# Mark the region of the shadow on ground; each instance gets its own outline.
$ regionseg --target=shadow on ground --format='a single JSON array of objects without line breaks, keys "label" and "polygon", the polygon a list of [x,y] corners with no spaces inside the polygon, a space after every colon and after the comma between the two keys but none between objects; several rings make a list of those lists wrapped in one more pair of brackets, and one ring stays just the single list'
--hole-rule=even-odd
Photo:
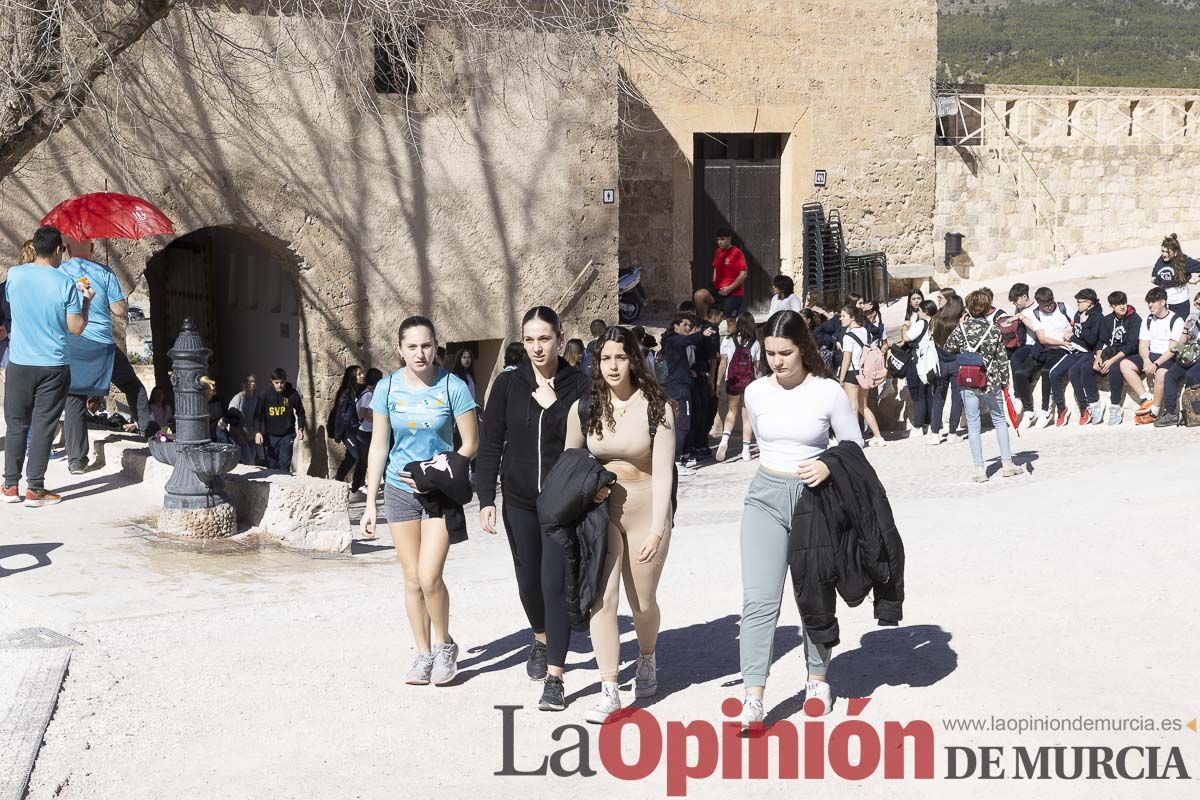
[{"label": "shadow on ground", "polygon": [[[40,543],[5,545],[0,545],[0,579],[5,577],[51,565],[50,552],[62,546],[62,543]],[[4,561],[24,555],[33,558],[35,563],[25,566],[10,568],[4,565]]]},{"label": "shadow on ground", "polygon": [[[835,699],[854,697],[869,697],[881,686],[908,686],[914,688],[928,687],[942,680],[957,668],[957,654],[950,646],[951,634],[934,625],[918,625],[876,630],[864,635],[857,649],[845,651],[835,656],[829,667],[828,677]],[[767,724],[789,718],[803,711],[805,692],[801,691],[773,707],[767,717]]]}]

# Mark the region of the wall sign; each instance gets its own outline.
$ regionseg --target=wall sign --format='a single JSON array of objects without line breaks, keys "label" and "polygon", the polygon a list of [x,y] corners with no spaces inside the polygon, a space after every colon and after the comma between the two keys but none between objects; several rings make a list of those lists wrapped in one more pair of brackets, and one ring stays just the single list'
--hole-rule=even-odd
[{"label": "wall sign", "polygon": [[615,189],[602,189],[602,200],[604,204],[611,204],[615,203]]},{"label": "wall sign", "polygon": [[814,185],[817,187],[825,187],[827,184],[827,170],[819,169],[815,170],[814,181]]}]

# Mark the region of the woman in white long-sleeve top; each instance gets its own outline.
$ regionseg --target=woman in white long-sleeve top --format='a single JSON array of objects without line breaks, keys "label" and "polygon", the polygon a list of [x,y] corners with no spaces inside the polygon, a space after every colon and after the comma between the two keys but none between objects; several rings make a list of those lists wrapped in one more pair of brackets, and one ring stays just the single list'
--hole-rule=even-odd
[{"label": "woman in white long-sleeve top", "polygon": [[[741,719],[744,726],[764,721],[764,689],[772,661],[772,648],[788,566],[788,544],[794,509],[804,487],[816,487],[830,476],[829,468],[817,459],[828,447],[831,435],[838,440],[863,443],[857,415],[838,382],[831,379],[802,316],[787,309],[772,316],[763,329],[763,368],[767,374],[751,383],[745,393],[745,401],[760,449],[760,466],[747,493],[741,528],[741,553],[744,594],[740,638],[741,671],[746,692]],[[827,713],[833,700],[825,678],[832,648],[811,641],[804,633],[804,649],[808,665],[807,697],[821,700]]]}]

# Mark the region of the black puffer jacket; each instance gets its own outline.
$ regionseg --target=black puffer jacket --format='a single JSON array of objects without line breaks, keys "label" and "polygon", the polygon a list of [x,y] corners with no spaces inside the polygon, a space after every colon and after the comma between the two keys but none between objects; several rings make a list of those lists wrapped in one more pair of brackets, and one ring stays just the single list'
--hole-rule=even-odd
[{"label": "black puffer jacket", "polygon": [[593,499],[601,487],[612,485],[616,480],[615,474],[603,468],[598,460],[585,448],[564,451],[543,482],[543,488],[536,504],[542,533],[562,547],[566,563],[565,589],[568,621],[574,631],[588,631],[591,607],[601,591],[600,581],[607,550],[609,515],[607,502],[596,504]]},{"label": "black puffer jacket", "polygon": [[859,604],[874,590],[874,614],[880,625],[895,625],[901,620],[904,595],[904,549],[884,488],[858,444],[844,441],[819,457],[831,470],[830,478],[814,489],[804,489],[794,511],[789,542],[789,560],[796,600],[806,630],[813,641],[831,646],[839,643],[839,629],[836,617],[836,597],[838,593],[852,607]]},{"label": "black puffer jacket", "polygon": [[517,369],[499,374],[487,399],[476,466],[476,489],[481,509],[495,505],[497,476],[501,481],[504,500],[528,509],[535,509],[545,477],[561,455],[565,445],[567,418],[571,407],[585,390],[586,380],[579,370],[560,357],[554,384],[558,400],[548,409],[543,409],[532,397],[536,384],[532,365],[526,360],[521,362]]}]

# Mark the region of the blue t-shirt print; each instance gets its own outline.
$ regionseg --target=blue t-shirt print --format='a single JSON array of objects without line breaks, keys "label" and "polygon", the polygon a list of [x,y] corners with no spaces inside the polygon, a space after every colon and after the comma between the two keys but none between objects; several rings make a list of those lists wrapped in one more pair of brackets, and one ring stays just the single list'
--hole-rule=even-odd
[{"label": "blue t-shirt print", "polygon": [[66,314],[82,314],[83,302],[74,280],[53,267],[30,263],[14,267],[8,271],[5,291],[12,315],[9,356],[10,362],[18,365],[50,367],[68,365]]},{"label": "blue t-shirt print", "polygon": [[400,480],[399,474],[411,462],[429,460],[438,454],[453,450],[453,418],[477,407],[465,382],[441,368],[431,386],[413,387],[407,386],[402,368],[378,383],[371,402],[372,412],[388,415],[391,427],[392,441],[385,476],[387,482],[397,488],[407,491],[412,490]]}]

